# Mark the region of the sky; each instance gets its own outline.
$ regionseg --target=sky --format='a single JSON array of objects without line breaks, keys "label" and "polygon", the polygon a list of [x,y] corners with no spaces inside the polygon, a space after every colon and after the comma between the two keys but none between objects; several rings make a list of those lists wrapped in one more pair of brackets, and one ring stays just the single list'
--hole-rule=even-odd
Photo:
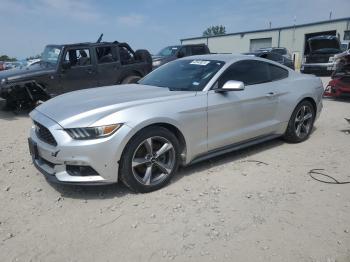
[{"label": "sky", "polygon": [[104,33],[103,41],[112,41],[127,42],[135,49],[148,49],[151,53],[155,53],[165,46],[180,43],[180,39],[190,37],[201,36],[204,30],[211,25],[225,25],[227,33],[247,30],[266,29],[271,21],[273,27],[293,25],[295,20],[299,24],[325,20],[329,19],[329,14],[332,10],[332,18],[350,17],[350,0],[208,0],[89,0],[0,0],[0,55],[6,54],[12,57],[23,58],[41,53],[46,44],[60,44],[82,42],[95,42],[101,33]]}]

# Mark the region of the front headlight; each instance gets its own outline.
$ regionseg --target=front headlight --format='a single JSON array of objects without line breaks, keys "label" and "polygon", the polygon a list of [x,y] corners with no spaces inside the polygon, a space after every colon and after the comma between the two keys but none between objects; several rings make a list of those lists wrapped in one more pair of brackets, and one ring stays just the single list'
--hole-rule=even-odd
[{"label": "front headlight", "polygon": [[333,63],[335,59],[334,60],[334,55],[333,57],[329,57],[329,63]]},{"label": "front headlight", "polygon": [[1,78],[0,85],[2,85],[6,83],[6,79],[4,77],[2,80]]},{"label": "front headlight", "polygon": [[151,64],[155,67],[160,66],[161,65],[161,61],[155,61]]},{"label": "front headlight", "polygon": [[74,139],[79,140],[94,139],[106,137],[111,135],[117,131],[122,125],[123,124],[112,124],[114,125],[109,125],[96,127],[76,128],[65,129],[66,132]]}]

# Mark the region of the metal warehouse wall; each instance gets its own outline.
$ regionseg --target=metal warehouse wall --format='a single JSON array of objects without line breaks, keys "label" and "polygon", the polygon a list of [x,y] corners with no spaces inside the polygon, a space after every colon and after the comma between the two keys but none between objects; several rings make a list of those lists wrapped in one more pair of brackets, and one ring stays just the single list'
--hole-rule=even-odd
[{"label": "metal warehouse wall", "polygon": [[337,34],[340,33],[340,40],[343,40],[344,32],[346,30],[350,30],[350,20],[345,19],[341,21],[331,21],[324,23],[321,22],[313,25],[298,26],[290,28],[273,29],[261,32],[257,32],[234,34],[223,36],[206,38],[206,37],[201,38],[201,37],[193,39],[185,39],[181,40],[182,44],[194,44],[203,43],[207,44],[213,53],[240,53],[249,52],[250,44],[250,39],[268,38],[272,38],[272,46],[276,47],[278,46],[287,48],[291,54],[295,56],[296,64],[296,68],[300,67],[304,50],[305,40],[305,34],[327,31],[336,30]]}]

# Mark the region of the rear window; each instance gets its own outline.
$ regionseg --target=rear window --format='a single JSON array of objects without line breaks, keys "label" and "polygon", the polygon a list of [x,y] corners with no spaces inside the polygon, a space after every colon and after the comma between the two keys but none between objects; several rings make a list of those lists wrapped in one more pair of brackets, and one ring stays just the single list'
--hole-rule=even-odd
[{"label": "rear window", "polygon": [[285,69],[275,65],[271,64],[269,64],[270,73],[270,77],[271,81],[276,81],[282,79],[287,78],[289,74],[288,70]]}]

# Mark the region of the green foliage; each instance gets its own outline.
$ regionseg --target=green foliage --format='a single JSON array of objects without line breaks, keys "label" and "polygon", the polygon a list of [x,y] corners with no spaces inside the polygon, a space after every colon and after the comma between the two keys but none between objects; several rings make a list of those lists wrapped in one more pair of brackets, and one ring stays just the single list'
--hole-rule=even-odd
[{"label": "green foliage", "polygon": [[222,35],[226,34],[226,31],[225,26],[221,25],[217,25],[219,26],[212,26],[208,28],[203,32],[203,36],[207,37],[208,36]]},{"label": "green foliage", "polygon": [[0,55],[0,61],[9,62],[17,61],[17,59],[16,58],[12,58],[6,55]]}]

